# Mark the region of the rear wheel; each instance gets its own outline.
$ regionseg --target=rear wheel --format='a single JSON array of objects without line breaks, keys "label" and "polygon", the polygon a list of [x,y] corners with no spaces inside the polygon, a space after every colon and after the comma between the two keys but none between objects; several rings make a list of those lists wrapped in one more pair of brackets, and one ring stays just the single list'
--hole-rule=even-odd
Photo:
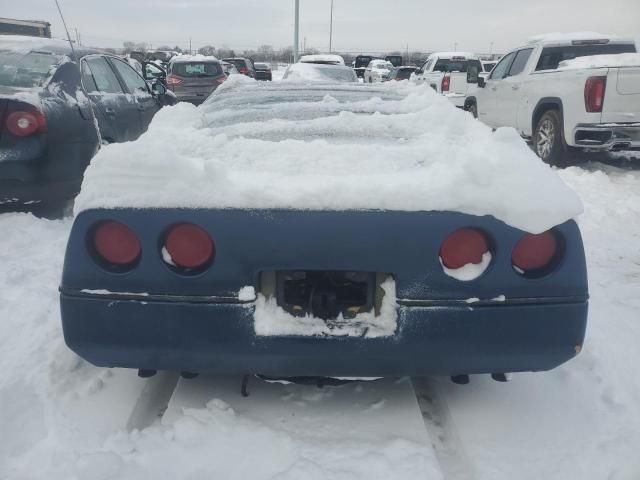
[{"label": "rear wheel", "polygon": [[559,112],[556,110],[549,110],[542,115],[536,127],[533,140],[533,148],[537,155],[545,162],[553,166],[562,167],[566,166],[569,162],[570,151],[564,139],[563,126]]},{"label": "rear wheel", "polygon": [[472,115],[474,118],[478,118],[477,108],[477,104],[474,102],[470,102],[465,108],[465,110],[472,114]]}]

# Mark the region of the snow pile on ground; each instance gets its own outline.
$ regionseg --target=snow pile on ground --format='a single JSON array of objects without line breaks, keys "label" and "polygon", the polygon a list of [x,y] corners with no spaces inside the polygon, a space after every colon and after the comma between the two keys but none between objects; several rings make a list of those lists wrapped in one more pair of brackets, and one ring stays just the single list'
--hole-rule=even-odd
[{"label": "snow pile on ground", "polygon": [[622,54],[599,55],[580,57],[560,62],[558,69],[564,70],[611,67],[617,67],[640,66],[640,53],[624,53]]},{"label": "snow pile on ground", "polygon": [[408,84],[373,86],[354,84],[293,85],[283,82],[256,82],[231,78],[198,109],[186,103],[160,110],[147,132],[138,141],[111,145],[101,150],[86,171],[84,184],[76,203],[76,212],[90,208],[156,207],[340,209],[371,209],[417,211],[457,211],[477,215],[492,215],[513,226],[538,233],[578,215],[583,209],[577,196],[522,141],[514,129],[504,128],[494,132],[426,87]]},{"label": "snow pile on ground", "polygon": [[390,277],[381,284],[384,294],[379,314],[372,312],[359,313],[353,319],[344,319],[342,315],[330,322],[308,315],[304,317],[297,317],[289,313],[279,306],[275,298],[266,298],[260,294],[255,302],[254,329],[257,336],[285,336],[289,335],[306,336],[351,336],[368,338],[389,337],[395,334],[397,326],[397,311],[395,281]]}]

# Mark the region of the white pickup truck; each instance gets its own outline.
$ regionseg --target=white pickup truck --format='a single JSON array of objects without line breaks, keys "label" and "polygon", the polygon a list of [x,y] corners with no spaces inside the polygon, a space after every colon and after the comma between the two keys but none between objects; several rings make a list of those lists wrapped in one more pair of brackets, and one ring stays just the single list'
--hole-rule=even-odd
[{"label": "white pickup truck", "polygon": [[465,103],[465,99],[471,90],[476,88],[467,84],[467,71],[469,66],[477,67],[482,73],[482,66],[479,57],[473,53],[461,52],[436,52],[429,56],[423,66],[412,75],[411,80],[416,83],[429,85],[439,93],[444,94],[456,107],[463,108]]},{"label": "white pickup truck", "polygon": [[535,151],[545,162],[559,166],[566,164],[573,151],[608,151],[640,149],[640,58],[634,41],[604,36],[567,35],[561,36],[538,37],[527,44],[508,53],[493,69],[489,77],[485,79],[470,71],[468,77],[470,84],[477,82],[479,89],[471,91],[463,107],[491,127],[513,127],[524,137],[531,140]]}]

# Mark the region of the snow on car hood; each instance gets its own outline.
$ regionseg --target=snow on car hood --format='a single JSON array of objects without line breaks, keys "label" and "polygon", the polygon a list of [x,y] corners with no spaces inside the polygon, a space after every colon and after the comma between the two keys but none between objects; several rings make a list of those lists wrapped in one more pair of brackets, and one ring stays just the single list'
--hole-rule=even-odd
[{"label": "snow on car hood", "polygon": [[511,127],[493,131],[424,86],[391,83],[387,85],[295,83],[262,84],[240,76],[228,80],[199,108],[183,103],[159,111],[146,134],[135,142],[109,145],[98,153],[87,170],[81,192],[76,200],[76,212],[93,208],[146,208],[161,207],[329,210],[455,211],[476,215],[491,215],[511,225],[530,232],[540,232],[574,217],[583,211],[579,198],[550,167],[540,161]]}]

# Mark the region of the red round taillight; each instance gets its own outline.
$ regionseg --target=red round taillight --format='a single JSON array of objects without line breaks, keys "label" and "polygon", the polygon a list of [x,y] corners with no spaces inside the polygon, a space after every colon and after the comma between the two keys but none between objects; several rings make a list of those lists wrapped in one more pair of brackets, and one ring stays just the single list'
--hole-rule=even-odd
[{"label": "red round taillight", "polygon": [[118,266],[120,267],[132,265],[139,257],[141,252],[141,247],[140,242],[136,234],[127,226],[119,222],[113,221],[106,221],[101,223],[95,228],[93,236],[93,245],[96,252],[104,262],[112,266]]},{"label": "red round taillight", "polygon": [[461,268],[469,264],[479,264],[483,262],[483,257],[489,250],[489,242],[486,235],[480,230],[473,228],[461,228],[450,234],[443,242],[440,249],[440,258],[444,266],[449,269],[454,270]]},{"label": "red round taillight", "polygon": [[174,226],[170,228],[165,237],[163,252],[163,257],[167,263],[171,263],[175,266],[184,269],[201,269],[206,267],[212,262],[215,255],[215,246],[213,241],[209,234],[203,229],[195,224],[183,223]]},{"label": "red round taillight", "polygon": [[17,111],[9,114],[6,120],[6,127],[9,132],[16,136],[28,136],[39,131],[46,131],[46,124],[44,116],[41,112]]},{"label": "red round taillight", "polygon": [[547,231],[540,234],[526,234],[518,241],[513,250],[512,255],[512,263],[515,269],[520,273],[525,274],[543,270],[549,267],[557,256],[558,252],[558,240],[552,231]]}]

